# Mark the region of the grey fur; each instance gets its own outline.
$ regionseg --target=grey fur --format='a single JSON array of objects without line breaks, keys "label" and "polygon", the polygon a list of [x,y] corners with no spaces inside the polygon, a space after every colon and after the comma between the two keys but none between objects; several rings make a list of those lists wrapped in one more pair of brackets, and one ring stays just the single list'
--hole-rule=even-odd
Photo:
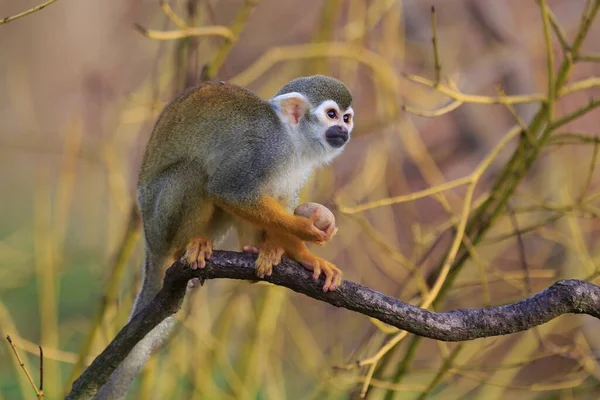
[{"label": "grey fur", "polygon": [[342,110],[348,109],[352,103],[352,96],[346,85],[337,79],[328,76],[320,75],[298,78],[291,81],[280,89],[275,96],[287,93],[296,92],[304,94],[309,100],[312,106],[315,107],[327,100],[333,100],[339,105]]},{"label": "grey fur", "polygon": [[[185,247],[191,238],[199,236],[210,238],[217,243],[234,225],[241,237],[249,238],[262,236],[254,227],[213,206],[208,222],[198,223],[205,217],[198,204],[209,204],[211,200],[218,200],[228,204],[250,205],[262,195],[267,194],[287,204],[290,211],[296,205],[302,179],[290,182],[287,174],[293,174],[298,166],[310,169],[329,161],[342,150],[329,148],[323,139],[325,128],[308,111],[297,127],[292,129],[281,120],[276,97],[267,102],[246,89],[222,82],[208,82],[184,91],[165,108],[159,117],[147,146],[138,180],[138,199],[144,228],[146,255],[144,280],[130,318],[147,305],[161,288],[164,270],[175,249]],[[138,343],[100,391],[96,399],[121,399],[126,395],[127,388],[151,354],[168,336],[174,324],[173,318],[168,318]],[[314,108],[326,100],[335,100],[344,110],[350,106],[352,98],[346,86],[338,80],[323,76],[296,79],[280,90],[277,95],[293,92],[302,93]]]}]

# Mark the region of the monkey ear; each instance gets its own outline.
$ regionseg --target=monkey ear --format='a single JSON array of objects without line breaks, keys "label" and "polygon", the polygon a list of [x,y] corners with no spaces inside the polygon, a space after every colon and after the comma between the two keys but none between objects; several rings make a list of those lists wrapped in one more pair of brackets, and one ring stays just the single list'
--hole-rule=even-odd
[{"label": "monkey ear", "polygon": [[307,98],[298,92],[291,92],[274,97],[271,99],[271,103],[282,120],[294,125],[298,124],[310,106]]}]

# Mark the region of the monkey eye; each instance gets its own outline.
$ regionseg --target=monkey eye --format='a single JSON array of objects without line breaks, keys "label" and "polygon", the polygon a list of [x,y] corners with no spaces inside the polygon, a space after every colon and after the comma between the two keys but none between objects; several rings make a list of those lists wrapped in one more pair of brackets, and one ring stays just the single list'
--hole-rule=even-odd
[{"label": "monkey eye", "polygon": [[333,109],[329,109],[327,112],[328,117],[331,119],[332,119],[336,118],[337,114],[335,110]]},{"label": "monkey eye", "polygon": [[343,117],[344,122],[347,123],[348,123],[350,119],[350,115],[349,114],[345,114]]}]

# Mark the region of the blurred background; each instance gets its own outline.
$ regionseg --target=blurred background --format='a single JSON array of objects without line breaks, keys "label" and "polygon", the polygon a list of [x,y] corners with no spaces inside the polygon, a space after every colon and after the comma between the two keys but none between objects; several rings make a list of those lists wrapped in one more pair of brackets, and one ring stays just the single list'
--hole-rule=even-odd
[{"label": "blurred background", "polygon": [[[452,0],[439,1],[379,0],[170,0],[58,1],[41,11],[0,26],[0,332],[10,335],[36,383],[39,378],[38,344],[44,348],[44,389],[48,399],[61,398],[87,363],[103,349],[125,323],[141,277],[142,247],[135,207],[135,187],[141,155],[158,113],[176,93],[209,77],[247,86],[266,99],[293,77],[321,73],[341,78],[353,91],[357,125],[345,152],[328,168],[317,173],[303,191],[302,200],[318,201],[334,210],[340,231],[333,242],[315,252],[335,262],[349,279],[413,304],[420,304],[430,291],[467,212],[484,202],[539,109],[548,87],[548,60],[541,9],[534,1]],[[211,280],[186,301],[177,335],[148,364],[130,392],[130,399],[347,399],[362,396],[372,399],[596,399],[600,397],[600,323],[591,317],[567,315],[527,332],[457,344],[417,338],[355,313],[330,306],[277,286]],[[483,237],[472,243],[473,236],[457,237],[464,259],[434,299],[433,309],[477,308],[517,301],[543,289],[562,278],[587,279],[599,284],[600,188],[595,170],[600,112],[591,108],[554,132],[556,140],[547,142]],[[586,106],[598,93],[600,23],[586,20],[598,7],[598,0],[548,0],[552,23],[565,37],[551,33],[555,75],[564,59],[561,38],[571,45],[584,24],[590,28],[567,82],[588,81],[554,103],[555,120]],[[0,399],[34,398],[34,393],[6,341],[0,347]],[[229,26],[236,42],[218,35],[171,38],[193,26]],[[460,93],[496,97],[533,94],[533,101],[510,104],[486,104],[485,98],[461,98]],[[35,0],[0,1],[0,16],[14,15],[36,5]],[[430,6],[435,6],[441,85],[437,89]],[[470,202],[465,181],[487,159]],[[396,198],[384,203],[371,203],[428,189],[422,196]],[[235,249],[233,237],[222,248]],[[505,148],[496,145],[513,137]]]}]

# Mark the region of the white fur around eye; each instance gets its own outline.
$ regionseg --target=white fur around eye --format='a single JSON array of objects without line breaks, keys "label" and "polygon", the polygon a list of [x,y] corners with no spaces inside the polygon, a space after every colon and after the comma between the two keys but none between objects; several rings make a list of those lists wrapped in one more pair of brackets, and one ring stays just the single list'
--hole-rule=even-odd
[{"label": "white fur around eye", "polygon": [[341,118],[342,115],[336,102],[332,100],[327,100],[322,102],[319,106],[315,108],[314,113],[317,117],[322,122],[326,125],[336,124],[335,119],[331,119],[327,114],[328,110],[332,109],[336,111],[337,118]]},{"label": "white fur around eye", "polygon": [[349,114],[350,116],[350,120],[353,120],[354,118],[354,112],[352,107],[351,106],[345,111],[344,115]]},{"label": "white fur around eye", "polygon": [[[344,115],[349,115],[349,120],[348,122],[344,122],[348,128],[349,132],[351,132],[353,128],[354,124],[354,112],[352,107],[350,106],[344,113]],[[343,121],[343,116],[342,119]]]}]

